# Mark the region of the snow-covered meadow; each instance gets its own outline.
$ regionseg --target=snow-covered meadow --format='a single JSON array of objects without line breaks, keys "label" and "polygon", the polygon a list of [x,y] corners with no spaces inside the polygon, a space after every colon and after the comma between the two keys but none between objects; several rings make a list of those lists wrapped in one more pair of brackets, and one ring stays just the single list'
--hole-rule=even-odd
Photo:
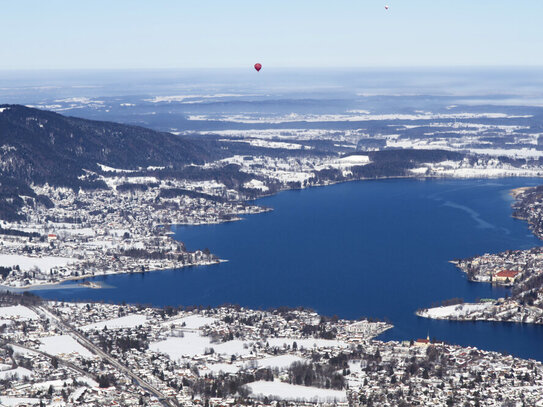
[{"label": "snow-covered meadow", "polygon": [[77,260],[74,259],[63,257],[43,256],[45,257],[32,257],[24,255],[8,254],[0,254],[0,266],[9,267],[18,266],[25,271],[29,271],[36,267],[40,269],[43,272],[49,273],[52,268],[57,267],[62,267]]},{"label": "snow-covered meadow", "polygon": [[108,329],[133,328],[147,323],[147,318],[145,315],[134,314],[125,316],[104,321],[86,325],[79,328],[84,331]]},{"label": "snow-covered meadow", "polygon": [[93,357],[93,354],[88,350],[79,344],[72,336],[66,335],[56,335],[53,336],[41,338],[42,345],[39,347],[40,351],[54,356],[72,354],[77,354],[83,357]]},{"label": "snow-covered meadow", "polygon": [[463,304],[459,304],[439,307],[431,308],[420,311],[416,314],[422,317],[437,319],[458,319],[466,316],[474,312],[482,312],[492,307],[492,303],[467,303]]},{"label": "snow-covered meadow", "polygon": [[258,398],[262,398],[266,397],[274,399],[297,401],[321,402],[341,402],[346,401],[346,392],[342,390],[335,390],[289,384],[278,381],[258,381],[247,384],[247,386],[251,391],[251,396]]},{"label": "snow-covered meadow", "polygon": [[32,320],[40,318],[36,313],[27,307],[22,305],[16,305],[14,306],[0,307],[0,318],[5,319],[28,320]]}]

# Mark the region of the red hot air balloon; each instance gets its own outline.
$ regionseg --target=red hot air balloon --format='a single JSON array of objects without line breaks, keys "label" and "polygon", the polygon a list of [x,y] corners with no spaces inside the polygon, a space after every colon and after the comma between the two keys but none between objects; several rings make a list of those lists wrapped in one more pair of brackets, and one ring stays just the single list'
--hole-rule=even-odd
[{"label": "red hot air balloon", "polygon": [[254,67],[257,72],[261,70],[262,66],[260,63],[256,63],[254,66]]}]

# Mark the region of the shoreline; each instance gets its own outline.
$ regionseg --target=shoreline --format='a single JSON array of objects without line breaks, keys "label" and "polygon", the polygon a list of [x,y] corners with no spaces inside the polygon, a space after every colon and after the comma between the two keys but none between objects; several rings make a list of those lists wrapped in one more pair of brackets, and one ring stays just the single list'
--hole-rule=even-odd
[{"label": "shoreline", "polygon": [[[36,284],[18,287],[0,285],[0,290],[4,290],[9,291],[13,290],[28,291],[36,291],[50,289],[62,289],[61,284],[71,281],[77,281],[96,278],[106,276],[129,274],[136,274],[151,273],[159,271],[174,270],[189,267],[209,266],[221,264],[229,261],[224,259],[220,259],[215,262],[183,265],[175,268],[162,268],[142,271],[140,270],[135,271],[109,272],[92,275],[68,277],[57,282],[52,283]],[[97,287],[87,287],[81,286],[81,288],[88,288],[97,289],[108,288],[103,286]]]},{"label": "shoreline", "polygon": [[[527,322],[515,320],[506,320],[483,318],[470,318],[464,319],[454,318],[447,316],[439,317],[435,317],[424,315],[425,311],[435,309],[446,308],[444,307],[437,307],[433,308],[418,310],[414,313],[417,317],[422,318],[433,320],[453,322],[462,323],[469,323],[467,322],[478,323],[482,322],[484,323],[503,324],[522,325],[539,326],[543,326],[543,323],[537,322]],[[465,303],[462,305],[477,305],[481,303]]]},{"label": "shoreline", "polygon": [[509,195],[516,199],[518,196],[519,195],[533,187],[521,187],[512,189],[509,191]]},{"label": "shoreline", "polygon": [[[437,180],[478,180],[506,178],[543,178],[543,175],[534,175],[530,176],[522,175],[512,175],[463,177],[428,175],[411,174],[402,176],[387,176],[379,177],[350,179],[335,181],[331,181],[323,184],[313,185],[303,188],[285,188],[269,194],[264,194],[252,199],[247,199],[242,203],[252,202],[262,199],[274,196],[282,192],[310,189],[316,187],[324,187],[351,182],[381,181],[384,180],[403,180],[412,179],[416,181]],[[105,272],[100,274],[68,277],[54,283],[32,284],[18,287],[0,285],[0,289],[5,290],[39,291],[40,288],[53,287],[57,288],[64,283],[71,281],[76,281],[103,276],[127,274],[146,273],[169,270],[173,268],[157,268],[159,269],[115,272]],[[245,220],[244,216],[210,222],[165,224],[162,226],[170,228],[169,234],[175,234],[171,229],[174,226],[194,226],[217,225],[225,223],[241,221]],[[183,265],[177,268],[196,266],[209,266],[229,261],[224,259],[219,259],[215,262]],[[510,190],[508,194],[514,197],[532,187],[519,187]],[[262,207],[262,210],[254,213],[249,213],[249,215],[256,215],[274,211],[274,209],[269,207]],[[451,260],[448,262],[457,265],[457,260]],[[92,289],[101,289],[101,287]]]},{"label": "shoreline", "polygon": [[[535,311],[539,312],[539,308],[528,305],[523,305],[516,300],[507,296],[495,299],[491,302],[470,302],[434,307],[424,308],[418,309],[415,313],[416,317],[438,320],[443,320],[461,322],[482,322],[527,324],[530,325],[543,325],[543,321],[531,320],[526,320],[526,314]],[[518,202],[518,196],[535,187],[520,187],[509,190],[509,195],[513,197]],[[491,279],[487,280],[471,278],[466,278],[470,282],[491,284],[496,285]],[[531,230],[529,220],[510,214],[511,217],[528,223],[529,230],[537,239],[539,236]],[[454,264],[459,270],[467,275],[467,271],[460,267],[462,260],[450,260],[449,263]],[[486,316],[482,313],[486,311],[495,311],[494,316]],[[507,316],[499,317],[495,316],[497,312],[508,312]],[[511,289],[513,286],[513,282],[508,284],[496,284]],[[517,308],[516,314],[511,310]],[[540,247],[536,246],[528,250]],[[502,309],[509,306],[509,309]],[[468,310],[464,311],[465,306]]]}]

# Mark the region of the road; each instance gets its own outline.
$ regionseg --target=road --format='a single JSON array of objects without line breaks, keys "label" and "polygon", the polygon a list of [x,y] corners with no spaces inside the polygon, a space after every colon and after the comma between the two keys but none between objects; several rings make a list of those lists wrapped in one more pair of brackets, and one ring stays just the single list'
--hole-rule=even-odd
[{"label": "road", "polygon": [[36,312],[44,315],[68,333],[72,335],[81,345],[108,362],[120,372],[131,378],[132,380],[142,388],[155,396],[164,406],[171,407],[178,407],[179,405],[176,399],[167,396],[158,389],[131,371],[129,368],[122,364],[112,356],[107,353],[90,341],[83,335],[66,322],[49,310],[45,305],[43,305],[36,307],[30,307]]}]

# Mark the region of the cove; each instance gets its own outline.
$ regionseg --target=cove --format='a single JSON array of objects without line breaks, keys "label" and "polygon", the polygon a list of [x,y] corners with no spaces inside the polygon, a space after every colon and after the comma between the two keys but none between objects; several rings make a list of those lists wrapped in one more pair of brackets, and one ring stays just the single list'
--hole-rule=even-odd
[{"label": "cove", "polygon": [[274,208],[272,212],[249,216],[243,221],[214,225],[173,227],[176,239],[183,241],[190,250],[207,248],[228,262],[217,265],[146,273],[98,277],[93,280],[105,283],[109,288],[98,290],[60,286],[56,288],[35,292],[45,298],[63,300],[85,300],[163,305],[218,305],[229,303],[255,308],[267,308],[287,305],[313,308],[319,313],[353,319],[369,317],[389,320],[396,327],[382,335],[381,339],[409,340],[427,336],[457,344],[510,353],[518,356],[543,360],[543,326],[477,322],[453,322],[422,319],[413,314],[416,310],[453,297],[461,297],[466,301],[507,295],[508,289],[469,281],[449,260],[511,249],[526,249],[541,244],[531,233],[526,223],[512,218],[510,190],[517,187],[540,185],[542,180],[534,178],[507,178],[466,180],[421,180],[407,179],[352,182],[311,189],[288,191],[258,200],[257,204]]}]

